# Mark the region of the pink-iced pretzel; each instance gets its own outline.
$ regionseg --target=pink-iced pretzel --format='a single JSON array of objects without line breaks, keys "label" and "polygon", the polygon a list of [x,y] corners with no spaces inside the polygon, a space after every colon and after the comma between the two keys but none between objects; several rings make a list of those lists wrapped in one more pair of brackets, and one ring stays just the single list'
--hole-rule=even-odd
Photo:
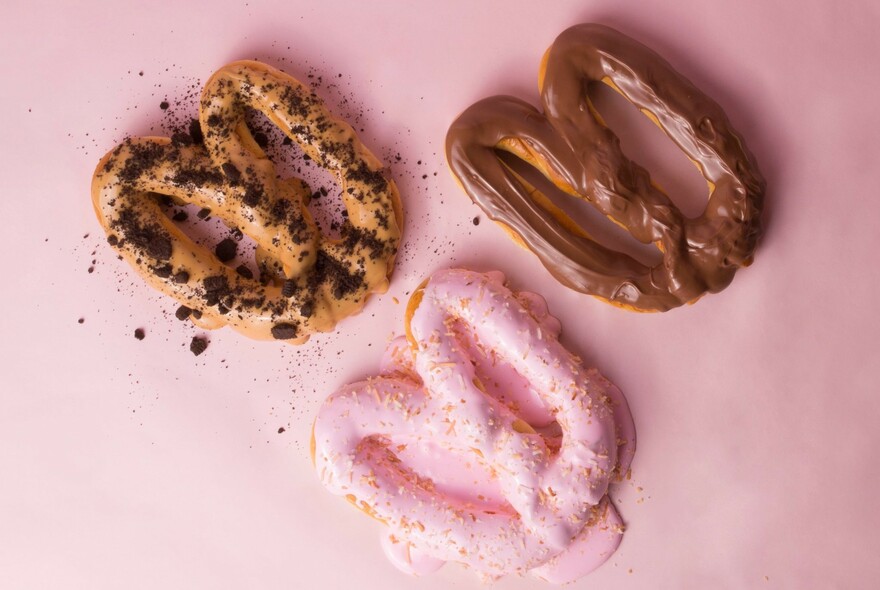
[{"label": "pink-iced pretzel", "polygon": [[460,561],[487,577],[529,572],[558,583],[574,580],[604,562],[620,542],[622,522],[606,496],[610,480],[627,471],[635,445],[634,427],[623,394],[594,370],[588,370],[558,342],[560,326],[539,296],[509,291],[500,273],[483,274],[461,270],[438,271],[414,294],[407,309],[407,339],[393,340],[383,363],[383,376],[343,387],[326,400],[314,426],[314,460],[323,484],[332,492],[343,496],[390,527],[385,546],[393,563],[412,573],[427,573],[447,561]]}]

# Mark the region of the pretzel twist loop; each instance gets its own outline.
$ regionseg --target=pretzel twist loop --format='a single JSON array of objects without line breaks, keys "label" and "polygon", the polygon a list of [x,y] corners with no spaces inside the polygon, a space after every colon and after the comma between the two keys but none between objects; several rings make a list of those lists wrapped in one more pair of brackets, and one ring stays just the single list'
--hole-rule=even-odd
[{"label": "pretzel twist loop", "polygon": [[[543,113],[515,97],[499,96],[484,99],[465,110],[450,127],[447,137],[447,158],[452,172],[473,201],[537,255],[546,268],[563,284],[621,307],[639,311],[665,311],[727,287],[739,267],[750,264],[757,245],[765,184],[753,159],[721,108],[650,49],[608,27],[585,23],[564,31],[545,53],[539,78]],[[601,81],[622,95],[661,128],[697,166],[710,187],[706,210],[696,219],[688,219],[650,178],[646,170],[622,154],[617,136],[606,126],[590,101],[586,87]],[[629,256],[600,245],[556,206],[522,179],[499,158],[497,150],[509,152],[531,164],[562,191],[576,198],[584,199],[642,243],[653,243],[664,255],[661,263],[651,268]]]},{"label": "pretzel twist loop", "polygon": [[[332,330],[338,321],[362,308],[370,294],[386,291],[400,239],[402,215],[397,188],[375,156],[359,140],[350,126],[329,113],[317,95],[293,78],[269,66],[253,61],[237,61],[222,68],[205,84],[200,103],[200,123],[205,145],[197,145],[192,137],[178,133],[174,138],[150,137],[128,139],[101,159],[92,182],[93,206],[112,246],[155,287],[194,310],[193,320],[205,327],[229,326],[252,337],[303,342],[314,332]],[[338,177],[347,214],[339,240],[321,235],[307,208],[311,193],[303,180],[277,177],[273,163],[259,147],[244,122],[247,107],[259,110],[301,148],[305,154]],[[221,263],[213,253],[195,243],[164,215],[152,193],[167,195],[209,210],[231,227],[238,228],[256,242],[258,260],[282,274],[260,282]]]},{"label": "pretzel twist loop", "polygon": [[[320,410],[313,430],[314,458],[323,483],[334,494],[347,496],[356,506],[386,523],[393,541],[392,560],[409,569],[426,569],[413,564],[434,560],[463,562],[488,577],[529,571],[556,582],[572,580],[604,562],[620,541],[621,523],[613,507],[605,501],[609,482],[629,465],[635,445],[633,424],[623,394],[594,370],[588,370],[558,342],[559,325],[539,296],[507,290],[500,273],[482,274],[459,270],[438,271],[412,297],[408,313],[409,346],[403,338],[393,342],[381,377],[349,385],[330,396]],[[466,478],[468,494],[433,480],[427,473],[452,460],[460,477]],[[434,445],[452,458],[411,464],[401,453],[408,445],[424,449]],[[473,493],[479,470],[486,474],[496,497]]]}]

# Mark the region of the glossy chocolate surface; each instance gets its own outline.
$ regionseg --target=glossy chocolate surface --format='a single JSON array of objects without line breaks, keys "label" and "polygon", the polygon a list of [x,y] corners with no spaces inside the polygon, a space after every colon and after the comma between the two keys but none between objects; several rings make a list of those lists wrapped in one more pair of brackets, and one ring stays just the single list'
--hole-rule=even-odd
[{"label": "glossy chocolate surface", "polygon": [[[719,106],[650,49],[606,25],[584,24],[569,28],[558,37],[545,55],[540,78],[543,112],[515,97],[497,96],[485,99],[467,108],[449,128],[446,148],[449,165],[462,187],[490,218],[501,224],[534,253],[559,281],[571,288],[635,311],[664,311],[696,300],[707,292],[718,292],[729,284],[738,268],[750,264],[761,232],[760,217],[765,185],[753,158]],[[617,136],[605,125],[589,100],[588,85],[594,82],[606,83],[654,121],[698,167],[710,187],[706,209],[698,218],[686,218],[667,195],[652,183],[648,172],[621,152]],[[571,221],[552,207],[498,157],[501,150],[513,153],[535,167],[564,192],[586,200],[644,244],[653,243],[663,252],[663,261],[652,268],[592,240],[582,231],[573,231]]]}]

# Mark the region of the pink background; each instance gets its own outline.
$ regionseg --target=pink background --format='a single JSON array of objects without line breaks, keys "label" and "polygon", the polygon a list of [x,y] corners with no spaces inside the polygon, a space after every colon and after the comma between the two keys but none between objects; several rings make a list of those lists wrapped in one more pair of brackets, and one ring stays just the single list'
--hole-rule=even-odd
[{"label": "pink background", "polygon": [[[302,2],[26,2],[14,0],[0,7],[0,110],[4,115],[0,184],[5,259],[0,337],[0,588],[467,588],[480,586],[473,574],[451,564],[430,578],[408,579],[387,564],[378,545],[379,525],[322,491],[307,456],[311,421],[323,397],[342,384],[373,373],[387,336],[403,327],[400,301],[431,270],[458,264],[506,271],[515,287],[541,292],[564,325],[564,341],[621,387],[632,406],[640,438],[631,482],[615,490],[628,530],[618,554],[577,588],[871,588],[880,576],[878,539],[880,319],[877,309],[880,202],[877,197],[880,10],[875,2],[710,2],[701,1],[575,2],[491,1],[306,3]],[[180,98],[187,86],[229,60],[259,57],[302,77],[310,68],[341,85],[325,91],[329,101],[350,96],[340,113],[364,112],[362,139],[382,156],[399,151],[405,160],[394,167],[407,209],[406,245],[388,295],[372,300],[363,314],[300,348],[250,341],[228,330],[213,332],[207,353],[195,359],[185,348],[196,329],[173,319],[174,302],[151,291],[107,248],[90,206],[89,180],[98,158],[127,133],[144,133],[162,121],[159,100]],[[491,223],[470,224],[478,211],[457,188],[445,167],[441,150],[447,126],[460,110],[488,94],[511,93],[536,103],[536,72],[542,52],[565,27],[586,20],[611,24],[652,46],[721,104],[754,153],[768,182],[766,230],[756,261],[724,292],[665,315],[631,315],[565,289]],[[691,209],[701,197],[701,180],[657,132],[643,130],[641,119],[621,118],[629,155],[648,162],[667,186],[684,187]],[[533,578],[507,578],[499,590],[540,586]],[[131,337],[138,326],[147,330],[145,341]]]}]

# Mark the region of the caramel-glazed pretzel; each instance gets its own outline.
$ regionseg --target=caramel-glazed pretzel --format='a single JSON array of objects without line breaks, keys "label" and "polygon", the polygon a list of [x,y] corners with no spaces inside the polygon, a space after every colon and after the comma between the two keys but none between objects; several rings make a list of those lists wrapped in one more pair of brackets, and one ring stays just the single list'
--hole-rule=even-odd
[{"label": "caramel-glazed pretzel", "polygon": [[[332,330],[339,320],[360,310],[371,293],[386,291],[401,235],[402,213],[397,188],[375,156],[358,139],[352,127],[330,114],[316,94],[293,78],[269,66],[254,61],[239,61],[219,69],[203,87],[199,117],[205,145],[199,145],[189,136],[130,138],[106,155],[97,166],[92,185],[93,206],[111,244],[152,286],[176,298],[192,312],[191,319],[207,329],[227,325],[254,338],[304,342],[314,332]],[[307,208],[311,192],[301,179],[278,179],[274,166],[252,136],[244,120],[247,107],[261,111],[312,159],[338,177],[347,214],[339,240],[321,235]],[[153,192],[208,209],[227,224],[254,238],[261,267],[275,269],[278,276],[255,280],[249,271],[231,269],[206,249],[197,245],[164,215]]]},{"label": "caramel-glazed pretzel", "polygon": [[[753,159],[721,108],[649,48],[608,27],[585,23],[564,31],[546,52],[541,67],[539,83],[544,113],[515,97],[499,96],[484,99],[462,112],[447,134],[447,156],[450,168],[468,195],[495,221],[536,254],[552,275],[569,287],[634,311],[665,311],[727,287],[739,267],[751,264],[761,229],[760,220],[765,184]],[[593,107],[586,88],[595,81],[613,88],[659,126],[697,166],[710,187],[706,209],[698,218],[688,219],[650,178],[646,170],[623,155],[618,140]],[[509,152],[529,163],[566,194],[586,200],[642,243],[653,243],[664,255],[661,263],[651,268],[624,254],[596,243],[542,193],[534,189],[499,158],[498,150]]]},{"label": "caramel-glazed pretzel", "polygon": [[[394,563],[408,572],[426,573],[446,561],[460,561],[487,577],[529,572],[560,584],[578,578],[604,562],[621,542],[622,521],[607,497],[609,483],[628,470],[635,448],[635,429],[623,394],[594,369],[588,369],[558,341],[560,325],[539,296],[507,289],[502,273],[482,274],[464,270],[440,270],[414,292],[406,311],[406,336],[391,342],[381,376],[343,387],[325,401],[315,420],[312,455],[324,486],[390,527],[386,549]],[[449,461],[458,467],[446,469],[468,484],[462,492],[430,476]],[[402,455],[410,446],[426,450],[434,445],[445,451],[441,460],[431,451],[420,462]],[[480,471],[490,473],[495,491],[483,494],[478,481]]]}]

